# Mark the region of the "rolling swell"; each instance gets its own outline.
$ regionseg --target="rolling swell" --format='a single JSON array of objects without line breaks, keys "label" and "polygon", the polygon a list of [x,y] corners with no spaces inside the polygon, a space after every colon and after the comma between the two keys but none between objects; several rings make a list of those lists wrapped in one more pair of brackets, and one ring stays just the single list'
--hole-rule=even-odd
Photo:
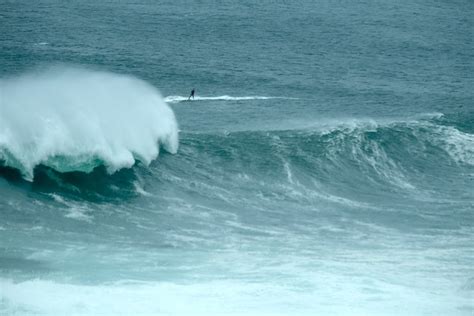
[{"label": "rolling swell", "polygon": [[[439,189],[457,183],[468,198],[469,194],[469,175],[473,175],[474,159],[474,135],[447,124],[445,118],[435,115],[430,118],[392,121],[357,120],[345,121],[311,128],[275,131],[246,131],[221,134],[201,134],[183,133],[177,164],[187,163],[189,168],[180,166],[181,171],[198,165],[203,178],[221,179],[223,187],[235,193],[243,188],[255,192],[267,192],[270,197],[277,191],[280,198],[286,194],[286,198],[317,200],[329,196],[335,202],[345,203],[349,200],[357,200],[360,205],[377,204],[403,196],[418,200],[437,198],[450,199],[449,191]],[[373,197],[381,200],[374,204]]]},{"label": "rolling swell", "polygon": [[[244,131],[228,133],[198,133],[182,132],[179,152],[172,156],[165,156],[156,163],[139,165],[130,170],[125,169],[112,175],[108,174],[107,162],[97,161],[94,171],[86,174],[80,167],[74,170],[57,168],[53,165],[45,164],[35,169],[34,186],[42,191],[66,191],[73,194],[79,191],[83,199],[87,195],[134,195],[137,181],[152,184],[159,184],[178,191],[201,190],[187,186],[192,181],[206,183],[208,188],[201,193],[205,196],[212,187],[246,196],[251,191],[273,196],[275,192],[290,199],[328,199],[343,204],[350,200],[365,205],[372,202],[373,192],[389,201],[397,196],[424,199],[445,194],[440,188],[458,183],[468,196],[469,182],[474,170],[474,136],[465,128],[459,128],[450,119],[438,114],[406,120],[344,120],[328,122],[321,122],[317,125],[300,129],[260,131]],[[15,172],[4,167],[0,173],[10,179]],[[68,166],[81,166],[82,160],[76,157]],[[447,191],[445,198],[450,198]]]},{"label": "rolling swell", "polygon": [[40,165],[48,167],[60,172],[91,172],[94,168],[103,165],[110,174],[122,168],[131,167],[137,160],[147,165],[157,157],[161,147],[174,154],[178,147],[178,135],[177,124],[173,113],[156,90],[150,85],[136,78],[109,73],[68,67],[70,68],[55,68],[44,71],[1,80],[2,92],[0,124],[0,160],[4,166],[18,169],[25,179],[33,180],[35,168]]}]

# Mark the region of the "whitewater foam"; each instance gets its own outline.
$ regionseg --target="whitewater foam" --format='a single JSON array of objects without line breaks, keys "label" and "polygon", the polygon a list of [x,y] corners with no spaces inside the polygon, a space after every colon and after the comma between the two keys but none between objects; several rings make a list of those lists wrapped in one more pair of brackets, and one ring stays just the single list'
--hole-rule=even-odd
[{"label": "whitewater foam", "polygon": [[[5,291],[0,294],[1,301],[0,310],[6,314],[77,315],[260,315],[397,315],[418,315],[421,309],[428,315],[442,314],[451,316],[456,307],[469,302],[465,297],[451,295],[445,290],[427,292],[420,292],[418,286],[410,288],[401,282],[393,283],[383,279],[379,280],[351,274],[350,278],[351,282],[347,282],[348,276],[336,274],[321,269],[306,274],[306,283],[312,286],[304,291],[298,290],[292,283],[286,284],[263,282],[247,283],[239,279],[197,282],[188,284],[182,284],[167,282],[148,282],[136,280],[122,280],[112,283],[92,285],[64,283],[41,279],[36,279],[19,282],[1,278],[0,284]],[[283,270],[288,273],[293,273],[301,264],[302,257],[294,256],[291,263],[273,268],[278,269],[274,273]],[[348,269],[346,264],[334,261],[322,261],[322,266],[330,265],[332,269]],[[350,259],[364,262],[362,258],[349,254]],[[396,302],[404,302],[403,308]],[[319,304],[324,300],[329,304]]]},{"label": "whitewater foam", "polygon": [[442,147],[452,158],[454,160],[459,163],[464,163],[474,165],[474,135],[467,133],[462,132],[457,129],[453,127],[438,127],[438,131],[441,137],[435,138],[434,141],[440,143]]},{"label": "whitewater foam", "polygon": [[40,72],[25,74],[15,78],[0,79],[2,93],[0,108],[0,160],[6,165],[20,170],[25,178],[32,180],[35,166],[42,164],[61,172],[76,171],[89,172],[102,163],[110,173],[125,167],[130,167],[138,160],[147,165],[159,155],[160,146],[172,153],[176,153],[178,146],[178,132],[177,123],[173,112],[166,104],[157,90],[145,82],[133,77],[104,72],[68,67],[56,67]]},{"label": "whitewater foam", "polygon": [[[295,99],[293,98],[278,97],[262,96],[243,96],[239,97],[226,95],[220,96],[195,96],[194,101],[238,101],[257,100],[280,99]],[[167,96],[164,100],[169,103],[177,103],[185,101],[188,101],[188,97],[182,96]]]}]

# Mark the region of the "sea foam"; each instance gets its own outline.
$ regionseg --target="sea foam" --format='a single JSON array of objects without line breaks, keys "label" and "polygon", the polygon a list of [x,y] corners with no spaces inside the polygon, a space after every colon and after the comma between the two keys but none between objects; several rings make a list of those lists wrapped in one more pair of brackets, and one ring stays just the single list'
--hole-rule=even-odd
[{"label": "sea foam", "polygon": [[161,147],[171,153],[176,153],[178,146],[178,126],[173,112],[166,104],[158,91],[148,83],[130,76],[70,67],[56,67],[48,69],[0,80],[0,163],[20,170],[26,179],[32,180],[35,166],[42,164],[61,172],[76,171],[90,172],[102,163],[110,174],[124,167],[130,167],[138,160],[147,165],[158,156]]},{"label": "sea foam", "polygon": [[[276,97],[264,96],[235,96],[223,95],[221,96],[195,96],[191,101],[241,101],[258,100],[281,99],[297,99],[295,98]],[[178,103],[190,100],[189,97],[174,95],[170,96],[166,96],[164,100],[169,103]]]}]

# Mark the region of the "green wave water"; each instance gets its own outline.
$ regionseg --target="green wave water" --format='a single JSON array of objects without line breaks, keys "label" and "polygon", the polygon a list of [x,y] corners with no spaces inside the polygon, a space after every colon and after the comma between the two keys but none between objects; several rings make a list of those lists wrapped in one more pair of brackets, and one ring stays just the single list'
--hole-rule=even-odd
[{"label": "green wave water", "polygon": [[[0,3],[0,91],[0,315],[471,315],[474,308],[474,246],[474,133],[471,1],[445,2],[426,1],[333,2],[329,1],[261,2],[108,1],[110,2],[17,1]],[[188,101],[191,88],[196,90],[195,98]]]}]

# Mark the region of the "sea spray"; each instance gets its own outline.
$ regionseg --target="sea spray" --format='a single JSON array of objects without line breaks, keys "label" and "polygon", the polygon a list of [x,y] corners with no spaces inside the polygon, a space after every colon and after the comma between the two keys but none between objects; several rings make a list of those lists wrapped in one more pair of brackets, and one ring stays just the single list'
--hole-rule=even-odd
[{"label": "sea spray", "polygon": [[147,165],[158,156],[160,147],[171,153],[176,153],[178,146],[178,132],[177,123],[173,112],[166,104],[158,91],[148,83],[130,76],[92,70],[68,67],[56,67],[43,71],[26,74],[17,77],[0,80],[1,93],[0,104],[0,160],[4,165],[19,169],[25,178],[32,180],[35,167],[41,164],[61,172],[76,171],[89,172],[103,163],[110,173],[125,167],[130,167],[138,160]]}]

